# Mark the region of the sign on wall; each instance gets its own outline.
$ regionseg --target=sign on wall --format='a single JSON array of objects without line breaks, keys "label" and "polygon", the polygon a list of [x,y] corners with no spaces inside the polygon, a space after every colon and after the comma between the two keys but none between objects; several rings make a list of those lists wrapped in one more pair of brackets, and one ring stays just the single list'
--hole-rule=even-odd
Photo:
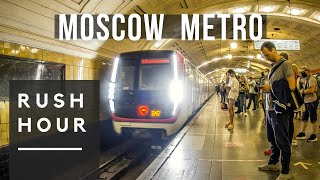
[{"label": "sign on wall", "polygon": [[300,50],[300,40],[283,40],[267,39],[260,39],[262,40],[254,41],[254,49],[256,50],[260,50],[261,45],[265,42],[268,41],[270,41],[274,43],[276,47],[277,50]]}]

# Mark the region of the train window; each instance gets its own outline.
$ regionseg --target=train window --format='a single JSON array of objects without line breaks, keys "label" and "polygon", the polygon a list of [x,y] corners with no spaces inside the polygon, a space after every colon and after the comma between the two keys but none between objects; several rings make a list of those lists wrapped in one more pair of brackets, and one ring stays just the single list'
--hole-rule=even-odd
[{"label": "train window", "polygon": [[120,85],[120,89],[123,90],[134,90],[134,83],[135,71],[136,67],[135,65],[135,61],[125,60],[122,63],[122,64],[119,69],[119,78],[118,80]]},{"label": "train window", "polygon": [[159,90],[166,89],[169,87],[169,83],[172,78],[172,74],[173,74],[170,67],[170,64],[161,64],[153,65],[149,64],[151,65],[141,65],[140,71],[139,86],[139,90]]}]

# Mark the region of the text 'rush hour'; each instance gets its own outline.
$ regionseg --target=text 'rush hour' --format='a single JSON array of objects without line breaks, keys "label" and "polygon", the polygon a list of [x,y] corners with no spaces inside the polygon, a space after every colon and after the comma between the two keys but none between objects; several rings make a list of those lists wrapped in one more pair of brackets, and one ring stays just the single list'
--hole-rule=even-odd
[{"label": "text 'rush hour'", "polygon": [[[65,105],[65,95],[61,93],[58,93],[53,96],[54,104],[51,104],[50,102],[48,93],[44,93],[42,96],[40,93],[36,93],[35,99],[30,97],[27,93],[18,93],[18,109],[27,108],[36,108],[31,105],[32,104],[41,109],[49,108],[52,106],[57,109],[63,108]],[[86,131],[84,127],[85,123],[84,119],[80,117],[74,117],[73,122],[69,122],[69,118],[65,117],[66,118],[55,118],[57,123],[52,123],[49,118],[43,117],[37,119],[37,128],[40,132],[44,133],[48,132],[51,128],[52,124],[56,124],[58,132],[67,132],[69,125],[73,127],[74,132],[78,132],[79,129],[81,133]],[[32,122],[34,119],[29,117],[25,118],[26,117],[18,117],[18,124],[17,128],[19,133],[24,132],[22,131],[32,132]],[[70,93],[70,99],[69,104],[71,109],[77,108],[74,103],[80,104],[78,108],[83,109],[83,95],[81,92],[78,98],[75,97],[74,93]]]}]

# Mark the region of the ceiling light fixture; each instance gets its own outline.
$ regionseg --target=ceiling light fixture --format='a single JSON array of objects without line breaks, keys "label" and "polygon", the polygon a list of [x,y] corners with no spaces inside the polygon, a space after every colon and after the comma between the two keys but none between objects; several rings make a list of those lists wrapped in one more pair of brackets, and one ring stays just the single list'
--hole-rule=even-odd
[{"label": "ceiling light fixture", "polygon": [[241,7],[237,8],[234,8],[233,12],[234,10],[234,13],[238,13],[239,14],[243,13],[247,11],[245,7]]},{"label": "ceiling light fixture", "polygon": [[293,15],[297,16],[301,14],[302,12],[302,10],[301,9],[293,8],[290,10],[290,8],[288,13],[290,14],[290,12],[292,16]]},{"label": "ceiling light fixture", "polygon": [[223,58],[229,59],[232,59],[233,56],[230,54],[228,54],[228,55]]},{"label": "ceiling light fixture", "polygon": [[164,40],[157,40],[154,45],[155,48],[159,48],[164,42]]},{"label": "ceiling light fixture", "polygon": [[256,58],[259,59],[261,59],[262,58],[261,54],[257,54]]},{"label": "ceiling light fixture", "polygon": [[237,48],[237,43],[236,42],[232,42],[230,45],[231,49],[233,49]]},{"label": "ceiling light fixture", "polygon": [[266,6],[262,8],[262,11],[266,13],[272,12],[274,9],[275,8],[270,6]]}]

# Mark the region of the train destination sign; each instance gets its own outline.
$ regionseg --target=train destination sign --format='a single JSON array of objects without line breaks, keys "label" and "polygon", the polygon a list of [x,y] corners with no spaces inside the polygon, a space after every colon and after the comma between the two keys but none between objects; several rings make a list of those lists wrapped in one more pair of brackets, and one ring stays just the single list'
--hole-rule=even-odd
[{"label": "train destination sign", "polygon": [[284,40],[268,39],[260,39],[262,40],[254,41],[254,49],[256,50],[260,50],[261,45],[265,42],[268,41],[270,41],[274,43],[278,51],[279,50],[300,50],[300,40]]}]

